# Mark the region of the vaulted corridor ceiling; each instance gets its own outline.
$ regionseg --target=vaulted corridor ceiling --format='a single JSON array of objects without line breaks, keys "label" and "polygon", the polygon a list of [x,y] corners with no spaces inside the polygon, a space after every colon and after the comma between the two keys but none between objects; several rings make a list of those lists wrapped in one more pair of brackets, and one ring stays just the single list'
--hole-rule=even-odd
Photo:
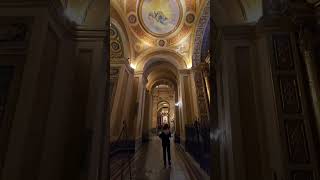
[{"label": "vaulted corridor ceiling", "polygon": [[[209,1],[201,0],[172,0],[164,2],[161,0],[149,1],[151,0],[124,0],[111,0],[111,23],[117,23],[124,33],[122,36],[128,39],[130,52],[125,58],[130,58],[130,63],[132,67],[142,71],[146,62],[154,56],[164,59],[176,59],[170,62],[175,65],[177,60],[182,69],[192,67],[192,58],[194,54],[194,49],[200,49],[201,47],[194,47],[195,43],[196,43],[195,38],[202,39],[206,25],[208,24],[209,14]],[[196,45],[201,46],[201,41]],[[200,18],[205,14],[206,18]],[[197,51],[200,57],[201,51]],[[199,26],[202,31],[199,32]]]}]

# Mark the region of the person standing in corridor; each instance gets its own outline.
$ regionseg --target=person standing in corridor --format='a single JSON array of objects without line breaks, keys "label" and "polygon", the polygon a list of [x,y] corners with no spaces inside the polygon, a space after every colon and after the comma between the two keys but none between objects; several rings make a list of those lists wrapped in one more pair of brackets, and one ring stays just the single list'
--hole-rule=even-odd
[{"label": "person standing in corridor", "polygon": [[165,168],[167,164],[166,161],[167,163],[166,159],[167,161],[166,154],[167,154],[169,166],[171,166],[171,162],[170,145],[170,141],[171,133],[169,127],[169,125],[168,124],[164,124],[162,132],[159,135],[160,139],[161,137],[162,142],[163,152],[163,158]]}]

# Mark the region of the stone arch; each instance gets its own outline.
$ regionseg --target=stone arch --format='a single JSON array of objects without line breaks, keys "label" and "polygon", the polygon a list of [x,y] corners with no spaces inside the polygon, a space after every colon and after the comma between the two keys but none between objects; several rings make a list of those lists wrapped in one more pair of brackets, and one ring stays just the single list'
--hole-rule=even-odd
[{"label": "stone arch", "polygon": [[165,84],[166,82],[167,86],[168,84],[170,88],[176,89],[177,84],[176,83],[176,82],[170,79],[164,78],[160,78],[155,80],[149,84],[148,88],[151,90],[156,86],[161,84]]},{"label": "stone arch", "polygon": [[164,103],[168,104],[169,108],[170,107],[170,103],[168,101],[164,100],[160,100],[157,104],[158,108],[157,110],[159,110],[159,105]]},{"label": "stone arch", "polygon": [[153,49],[143,53],[139,56],[137,57],[135,62],[136,70],[139,71],[143,71],[148,67],[154,63],[158,61],[161,61],[170,63],[177,69],[185,69],[187,68],[186,59],[182,56],[176,52],[172,50],[166,49]]}]

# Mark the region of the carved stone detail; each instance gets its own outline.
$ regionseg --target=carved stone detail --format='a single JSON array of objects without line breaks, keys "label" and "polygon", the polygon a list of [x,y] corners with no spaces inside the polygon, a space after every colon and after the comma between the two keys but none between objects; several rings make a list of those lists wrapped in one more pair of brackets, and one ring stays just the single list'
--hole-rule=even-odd
[{"label": "carved stone detail", "polygon": [[110,79],[117,79],[119,75],[120,71],[120,67],[111,67],[110,70]]},{"label": "carved stone detail", "polygon": [[123,58],[124,56],[123,42],[120,34],[116,27],[112,24],[111,23],[110,32],[110,47],[111,61],[116,60],[118,58]]},{"label": "carved stone detail", "polygon": [[27,38],[28,28],[26,24],[20,23],[16,23],[18,24],[0,24],[0,43],[7,42],[22,42],[27,40]]},{"label": "carved stone detail", "polygon": [[211,22],[209,22],[210,16],[210,1],[207,1],[207,3],[204,8],[201,15],[200,19],[197,26],[195,35],[194,48],[192,58],[192,62],[193,66],[197,66],[200,63],[201,59],[201,49],[203,38],[203,37],[207,24]]},{"label": "carved stone detail", "polygon": [[291,175],[290,179],[293,180],[314,180],[314,175],[312,171],[293,171],[291,174]]},{"label": "carved stone detail", "polygon": [[305,128],[304,123],[302,119],[286,119],[285,122],[286,136],[287,138],[289,161],[293,163],[308,163],[310,160],[309,152],[308,148],[306,135],[305,132]]},{"label": "carved stone detail", "polygon": [[289,35],[274,35],[273,38],[273,44],[274,52],[276,63],[276,68],[279,70],[293,70],[294,66],[294,64],[292,56],[292,51],[291,46],[290,39]]},{"label": "carved stone detail", "polygon": [[279,79],[280,92],[282,104],[282,109],[284,113],[300,113],[302,112],[300,99],[298,85],[297,86],[297,81],[295,77],[285,76],[280,76]]},{"label": "carved stone detail", "polygon": [[295,68],[294,54],[290,33],[276,33],[272,35],[273,53],[274,57],[272,59],[272,71],[275,83],[275,93],[277,97],[279,117],[280,131],[284,134],[283,139],[283,148],[287,150],[287,164],[288,180],[315,180],[316,178],[314,171],[317,169],[312,164],[313,159],[312,152],[309,148],[311,148],[309,142],[312,141],[307,134],[308,134],[310,130],[308,124],[308,116],[304,115],[303,109],[302,98],[305,96],[299,92],[301,91],[298,76],[301,76],[298,72],[299,67]]},{"label": "carved stone detail", "polygon": [[208,119],[208,109],[207,104],[208,106],[207,100],[205,95],[205,91],[204,86],[203,77],[200,71],[195,71],[194,77],[195,81],[196,91],[197,96],[197,100],[199,111],[200,120],[203,121],[207,121]]}]

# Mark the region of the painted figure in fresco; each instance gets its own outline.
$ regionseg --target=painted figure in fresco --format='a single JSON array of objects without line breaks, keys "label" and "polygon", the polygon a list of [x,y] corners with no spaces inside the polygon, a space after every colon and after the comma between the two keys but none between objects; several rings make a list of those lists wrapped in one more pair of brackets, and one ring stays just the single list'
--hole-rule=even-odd
[{"label": "painted figure in fresco", "polygon": [[164,14],[162,11],[154,11],[149,13],[149,18],[151,18],[151,19],[156,21],[164,25],[166,25],[168,23],[168,19]]},{"label": "painted figure in fresco", "polygon": [[171,162],[170,145],[170,140],[171,134],[170,129],[168,124],[165,124],[162,131],[159,135],[159,136],[161,139],[162,140],[163,154],[164,167],[168,166],[167,165],[167,156],[168,158],[168,162],[169,166],[171,166]]}]

